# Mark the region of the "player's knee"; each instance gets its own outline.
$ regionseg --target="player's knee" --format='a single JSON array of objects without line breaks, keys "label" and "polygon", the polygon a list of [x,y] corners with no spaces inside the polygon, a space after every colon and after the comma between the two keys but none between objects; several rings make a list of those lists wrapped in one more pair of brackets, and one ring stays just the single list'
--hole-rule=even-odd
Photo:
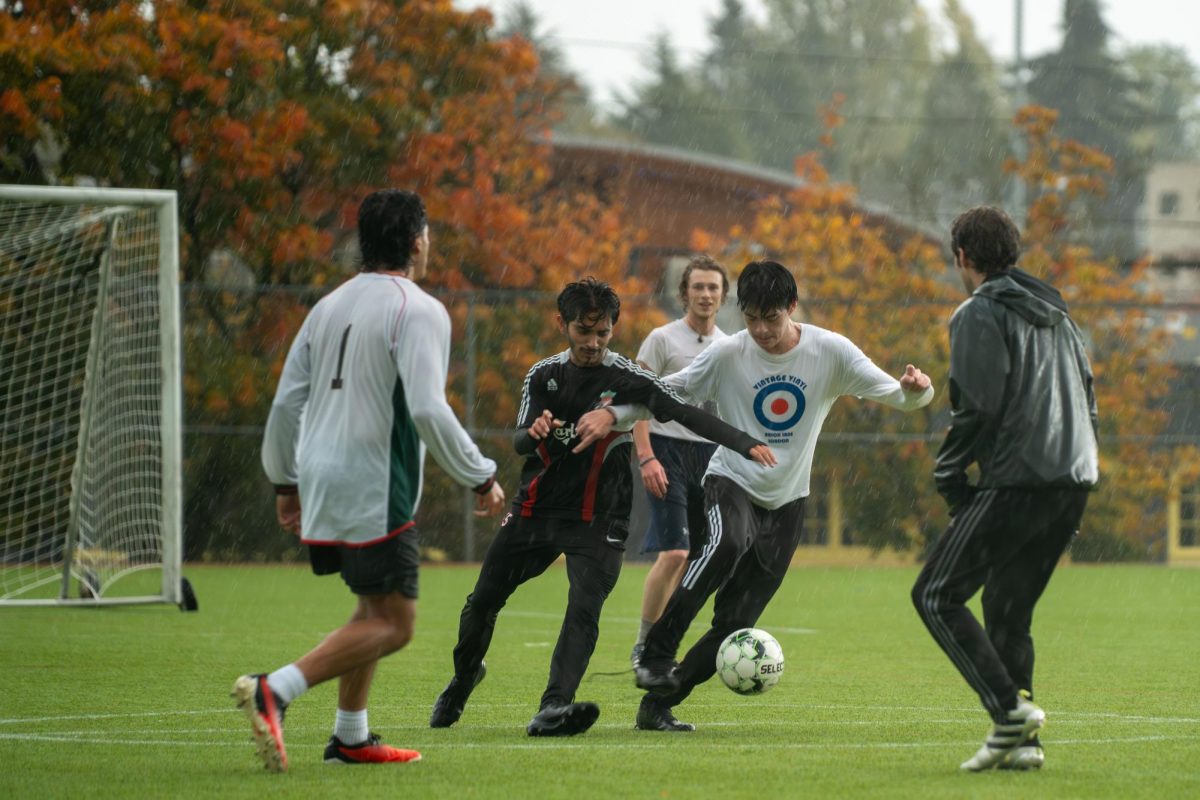
[{"label": "player's knee", "polygon": [[928,596],[927,587],[923,581],[919,580],[914,584],[910,594],[910,597],[914,607],[919,615],[924,618],[931,614],[936,603],[936,598]]},{"label": "player's knee", "polygon": [[688,550],[668,550],[660,552],[658,559],[662,561],[664,567],[674,572],[683,570],[687,562],[688,554]]},{"label": "player's knee", "polygon": [[395,652],[403,648],[410,643],[414,635],[415,629],[414,621],[410,619],[405,619],[394,622],[389,639],[390,652]]}]

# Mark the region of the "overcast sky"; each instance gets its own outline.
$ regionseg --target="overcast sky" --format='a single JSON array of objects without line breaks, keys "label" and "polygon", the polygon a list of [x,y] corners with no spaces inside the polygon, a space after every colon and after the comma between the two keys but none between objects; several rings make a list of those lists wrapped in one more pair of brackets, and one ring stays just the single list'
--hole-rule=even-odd
[{"label": "overcast sky", "polygon": [[[647,77],[644,61],[649,41],[665,30],[686,62],[708,47],[708,22],[723,5],[719,0],[528,0],[542,22],[542,31],[553,33],[570,66],[592,90],[597,101],[607,106],[615,95],[630,95],[631,87]],[[1200,3],[1195,0],[1102,0],[1105,18],[1118,46],[1148,43],[1167,43],[1185,47],[1194,63],[1200,63]],[[1014,54],[1014,0],[960,0],[975,21],[978,34],[999,61],[1010,61]],[[1061,40],[1062,0],[1024,0],[1024,56],[1029,57],[1055,48]],[[515,0],[454,0],[458,7],[486,6],[499,17]],[[941,0],[921,0],[940,29],[946,30]],[[760,0],[745,0],[750,14],[759,14]],[[863,0],[867,2],[885,2],[889,0]]]}]

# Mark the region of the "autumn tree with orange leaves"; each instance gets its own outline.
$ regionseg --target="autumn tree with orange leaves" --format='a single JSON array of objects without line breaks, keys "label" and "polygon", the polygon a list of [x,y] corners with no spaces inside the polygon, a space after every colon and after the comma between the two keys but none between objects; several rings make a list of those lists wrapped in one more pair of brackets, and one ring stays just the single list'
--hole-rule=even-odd
[{"label": "autumn tree with orange leaves", "polygon": [[[845,334],[886,371],[898,376],[912,362],[931,375],[940,394],[929,408],[908,416],[875,404],[846,399],[834,406],[814,462],[814,491],[819,494],[839,482],[847,525],[855,540],[879,548],[920,548],[943,531],[947,520],[943,502],[932,489],[932,462],[941,437],[930,440],[920,434],[948,422],[948,318],[965,296],[947,252],[948,231],[904,233],[861,210],[852,187],[831,182],[816,153],[797,159],[797,173],[805,184],[785,197],[766,200],[751,225],[719,236],[697,231],[695,246],[723,251],[737,264],[766,253],[793,269],[802,294],[796,318]],[[1169,452],[1153,448],[1151,440],[1166,424],[1160,406],[1173,371],[1163,358],[1163,341],[1141,304],[1155,301],[1140,289],[1146,264],[1122,269],[1073,240],[1073,208],[1104,188],[1112,164],[1101,153],[1054,135],[1054,111],[1032,108],[1023,110],[1015,121],[1026,141],[1027,159],[1005,165],[1026,184],[1031,201],[1023,232],[1022,268],[1052,282],[1062,291],[1090,342],[1101,420],[1102,482],[1091,502],[1083,536],[1074,548],[1079,558],[1142,557],[1158,554],[1165,525],[1160,508],[1167,489]],[[830,131],[838,127],[837,109],[826,110]]]},{"label": "autumn tree with orange leaves", "polygon": [[[195,430],[239,430],[261,425],[289,342],[316,293],[302,290],[260,294],[211,285],[331,287],[353,273],[354,214],[363,195],[382,186],[399,186],[421,192],[430,212],[433,250],[430,289],[523,289],[556,292],[566,280],[589,274],[611,281],[623,295],[642,294],[646,287],[622,274],[633,238],[617,212],[590,196],[564,195],[551,187],[545,139],[554,118],[554,100],[564,88],[539,77],[534,49],[520,39],[494,40],[488,12],[457,10],[449,0],[332,0],[320,3],[262,0],[191,2],[0,2],[0,182],[39,184],[91,180],[105,185],[178,190],[185,306],[186,420]],[[218,550],[212,530],[222,529],[232,555],[239,535],[268,538],[254,526],[271,528],[253,434],[233,448],[227,439],[188,437],[187,525],[190,557]],[[561,345],[552,328],[552,302],[496,303],[477,309],[477,424],[511,428],[520,380],[534,359]],[[459,355],[462,351],[466,310],[459,294],[449,297]],[[462,366],[456,362],[451,395],[460,414],[466,408]],[[658,320],[652,315],[626,328],[631,339]],[[244,509],[257,505],[265,512],[248,523]],[[422,509],[436,516],[436,498]]]}]

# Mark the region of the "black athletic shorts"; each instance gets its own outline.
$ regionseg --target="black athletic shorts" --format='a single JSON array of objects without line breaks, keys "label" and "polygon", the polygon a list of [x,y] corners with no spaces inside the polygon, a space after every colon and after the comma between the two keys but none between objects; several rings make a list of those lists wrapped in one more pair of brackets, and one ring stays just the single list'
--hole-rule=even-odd
[{"label": "black athletic shorts", "polygon": [[339,572],[347,585],[356,595],[374,595],[398,592],[408,598],[418,599],[419,536],[415,527],[411,527],[401,533],[381,542],[362,547],[353,547],[342,545],[308,545],[313,574],[324,575]]}]

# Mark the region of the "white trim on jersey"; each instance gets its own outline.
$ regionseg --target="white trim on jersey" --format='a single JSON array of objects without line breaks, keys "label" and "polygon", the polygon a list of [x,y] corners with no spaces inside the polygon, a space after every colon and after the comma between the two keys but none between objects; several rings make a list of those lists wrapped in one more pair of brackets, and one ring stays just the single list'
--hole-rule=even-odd
[{"label": "white trim on jersey", "polygon": [[534,373],[546,365],[557,362],[561,363],[564,359],[569,358],[569,351],[564,351],[554,355],[544,358],[536,363],[528,370],[522,386],[522,393],[516,422],[516,426],[520,427],[529,407],[529,390]]}]

